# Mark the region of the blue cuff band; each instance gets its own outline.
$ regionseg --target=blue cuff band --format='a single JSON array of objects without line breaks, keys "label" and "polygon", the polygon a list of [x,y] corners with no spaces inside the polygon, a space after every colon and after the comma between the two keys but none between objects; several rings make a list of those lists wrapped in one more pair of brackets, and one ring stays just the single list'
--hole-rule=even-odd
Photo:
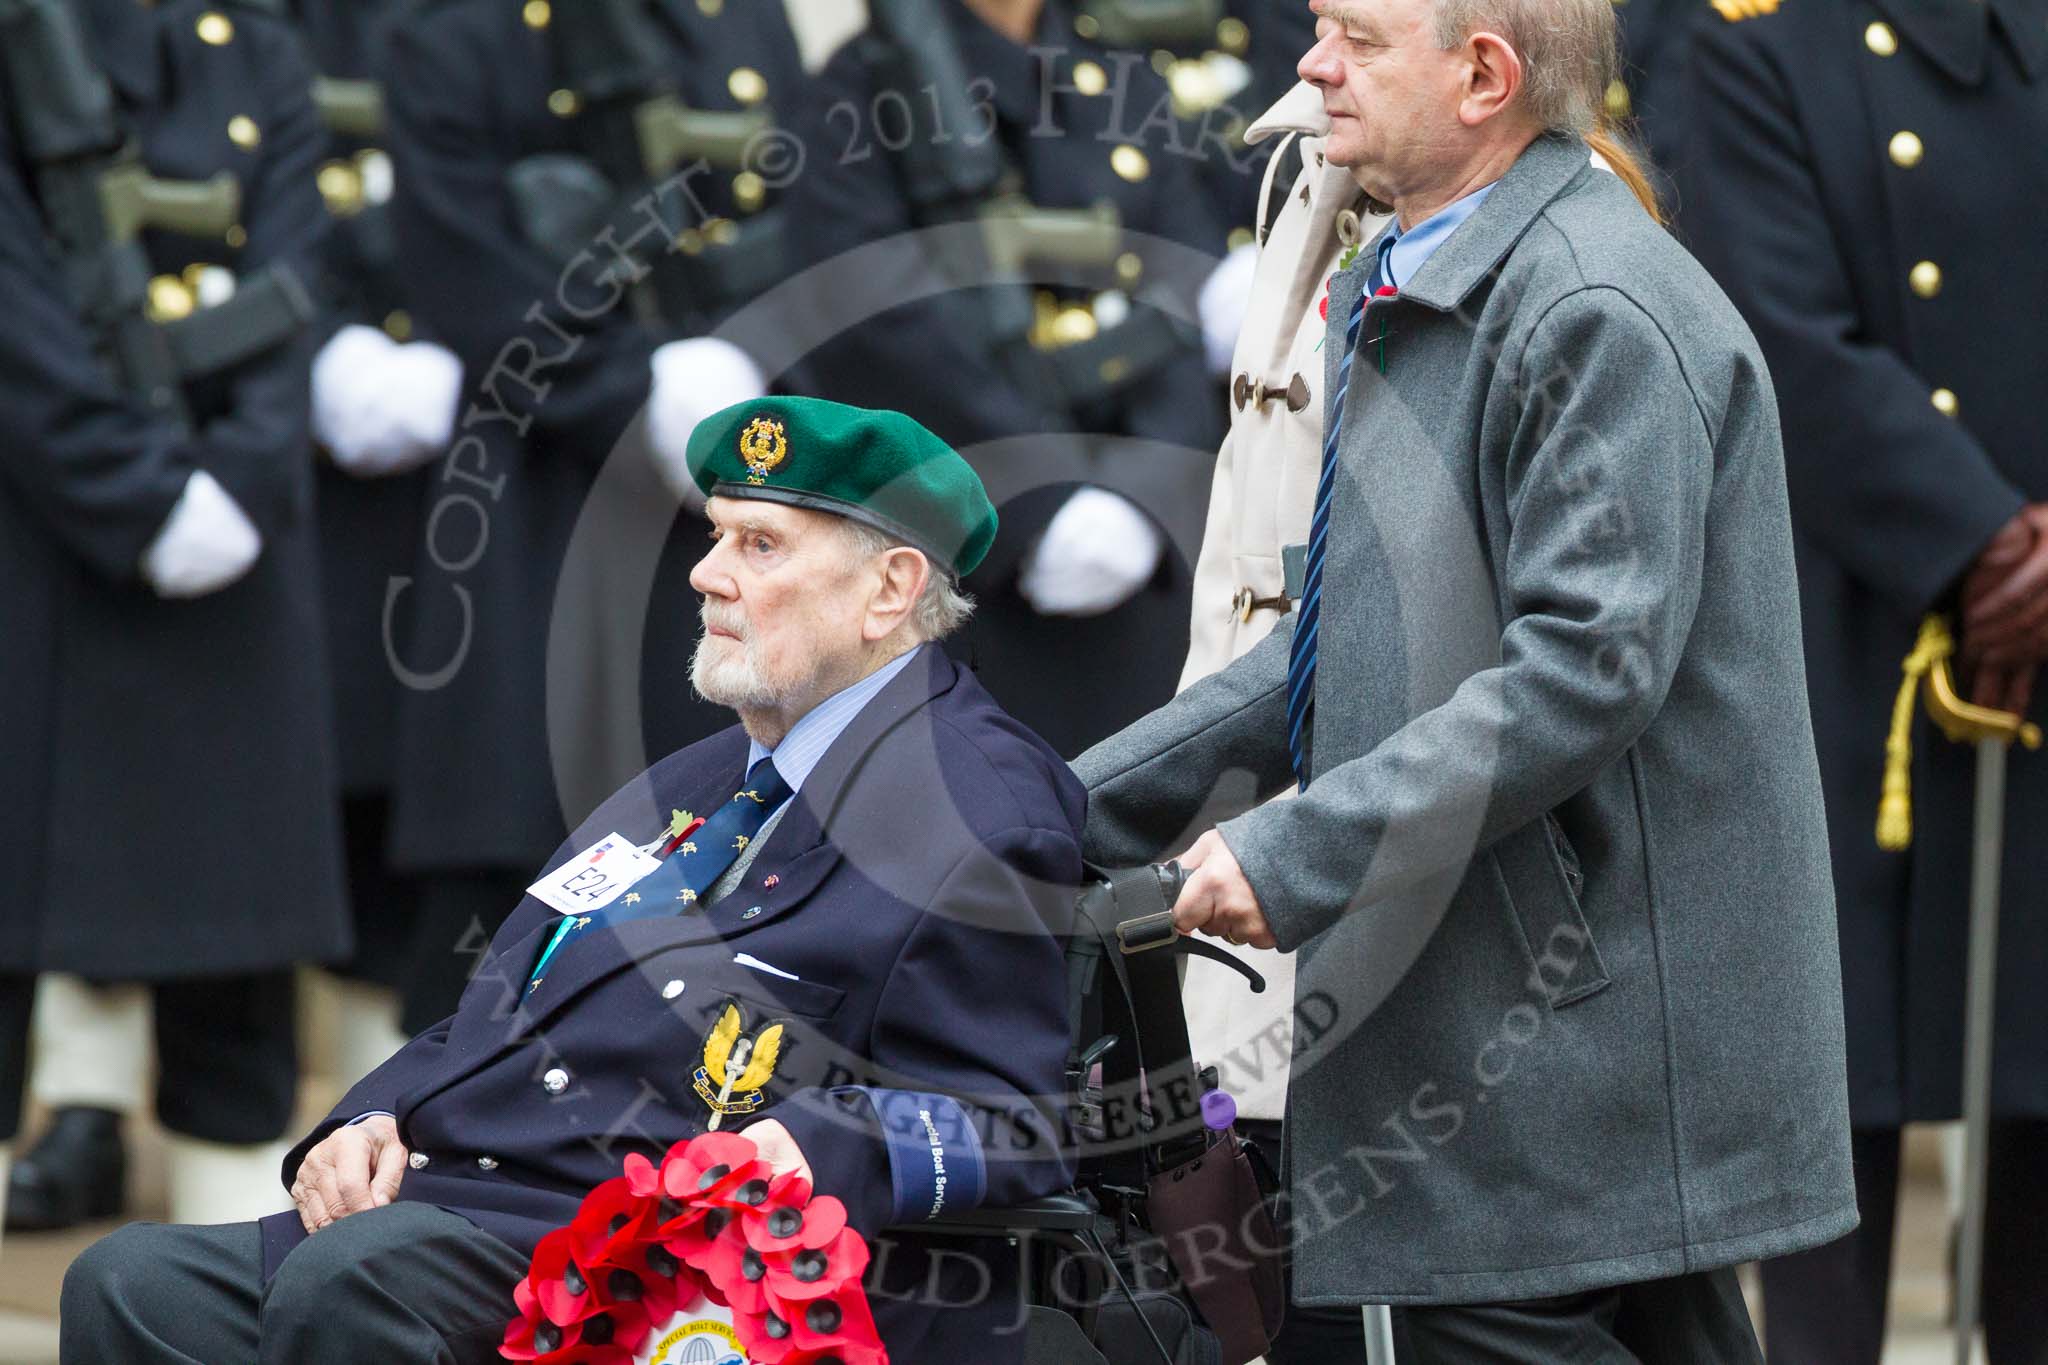
[{"label": "blue cuff band", "polygon": [[972,1209],[980,1204],[986,1191],[986,1168],[981,1141],[962,1105],[952,1097],[940,1094],[873,1087],[847,1087],[865,1096],[875,1111],[890,1165],[894,1207],[892,1221],[902,1223],[927,1221],[948,1210]]}]

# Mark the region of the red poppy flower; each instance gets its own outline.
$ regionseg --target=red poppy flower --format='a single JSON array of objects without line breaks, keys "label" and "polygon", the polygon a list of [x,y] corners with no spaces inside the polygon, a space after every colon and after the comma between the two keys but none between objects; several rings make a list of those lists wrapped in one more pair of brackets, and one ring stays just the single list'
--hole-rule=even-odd
[{"label": "red poppy flower", "polygon": [[594,1310],[589,1284],[589,1267],[578,1264],[574,1256],[575,1236],[570,1228],[561,1228],[549,1233],[537,1244],[525,1284],[529,1288],[546,1320],[558,1326],[569,1327]]},{"label": "red poppy flower", "polygon": [[1397,287],[1392,285],[1382,285],[1376,290],[1375,297],[1390,297],[1397,296],[1399,291]]},{"label": "red poppy flower", "polygon": [[660,1169],[645,1156],[637,1152],[628,1154],[624,1162],[624,1178],[629,1189],[637,1196],[645,1198],[656,1198],[662,1193]]},{"label": "red poppy flower", "polygon": [[785,1251],[801,1247],[826,1244],[845,1224],[845,1209],[839,1200],[828,1196],[813,1200],[810,1183],[792,1171],[771,1181],[762,1202],[741,1208],[742,1231],[749,1245],[763,1253]]},{"label": "red poppy flower", "polygon": [[770,1311],[762,1317],[762,1340],[757,1342],[742,1334],[753,1360],[760,1365],[784,1365],[793,1355],[827,1352],[839,1355],[846,1365],[871,1361],[877,1365],[886,1360],[863,1287],[857,1282],[844,1284],[833,1294],[807,1300],[782,1302],[771,1297]]},{"label": "red poppy flower", "polygon": [[801,1301],[833,1294],[842,1286],[859,1283],[868,1266],[870,1255],[866,1242],[851,1228],[843,1228],[831,1241],[821,1246],[800,1248],[794,1251],[768,1257],[768,1270],[764,1282],[769,1293],[781,1300]]},{"label": "red poppy flower", "polygon": [[620,1256],[629,1255],[633,1246],[651,1237],[654,1201],[634,1193],[627,1177],[616,1177],[599,1184],[584,1199],[570,1225],[575,1259],[586,1268],[612,1263]]}]

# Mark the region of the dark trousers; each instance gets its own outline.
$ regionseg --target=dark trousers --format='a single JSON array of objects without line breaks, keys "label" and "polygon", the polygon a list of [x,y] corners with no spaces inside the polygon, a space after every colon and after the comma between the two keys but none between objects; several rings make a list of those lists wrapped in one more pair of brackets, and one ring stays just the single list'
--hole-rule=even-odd
[{"label": "dark trousers", "polygon": [[[231,1145],[269,1142],[283,1135],[291,1120],[298,1078],[295,977],[290,970],[267,973],[154,982],[152,996],[158,1066],[157,1114],[166,1127],[185,1136]],[[33,975],[0,975],[0,1142],[15,1134],[30,1057],[30,1020],[35,984]]]},{"label": "dark trousers", "polygon": [[1701,1365],[1760,1365],[1763,1359],[1732,1268],[1723,1269],[1548,1299],[1493,1305],[1398,1308],[1392,1314],[1397,1365]]},{"label": "dark trousers", "polygon": [[[1766,1334],[1772,1359],[1797,1365],[1878,1365],[1883,1342],[1900,1172],[1900,1132],[1896,1128],[1856,1129],[1851,1138],[1861,1224],[1834,1243],[1762,1264]],[[1988,1191],[1982,1315],[1988,1359],[1995,1365],[2048,1365],[2048,1307],[2040,1288],[2048,1279],[2048,1122],[2009,1120],[1993,1123],[1988,1142]]]},{"label": "dark trousers", "polygon": [[[1556,1298],[1511,1304],[1394,1309],[1393,1320],[1397,1365],[1504,1365],[1507,1361],[1541,1365],[1761,1365],[1762,1357],[1732,1268]],[[1358,1308],[1307,1307],[1292,1304],[1292,1258],[1283,1266],[1290,1302],[1282,1331],[1266,1354],[1271,1365],[1364,1365],[1363,1312]],[[1254,1120],[1240,1123],[1240,1131],[1279,1170],[1280,1124]]]},{"label": "dark trousers", "polygon": [[293,1248],[268,1286],[262,1283],[261,1239],[254,1222],[210,1226],[130,1224],[89,1247],[66,1271],[60,1307],[60,1365],[354,1365],[368,1361],[482,1365],[495,1361],[506,1323],[514,1314],[511,1289],[527,1267],[527,1257],[454,1214],[423,1203],[400,1202],[345,1217]]}]

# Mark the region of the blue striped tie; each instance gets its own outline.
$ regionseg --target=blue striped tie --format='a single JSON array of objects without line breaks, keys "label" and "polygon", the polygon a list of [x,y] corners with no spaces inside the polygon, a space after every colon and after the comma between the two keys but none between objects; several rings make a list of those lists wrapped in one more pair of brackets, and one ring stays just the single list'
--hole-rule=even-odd
[{"label": "blue striped tie", "polygon": [[1304,741],[1306,720],[1313,698],[1323,572],[1328,542],[1343,411],[1366,304],[1386,282],[1387,241],[1382,243],[1369,283],[1350,313],[1332,402],[1330,427],[1325,440],[1305,562],[1304,587],[1289,657],[1287,718],[1289,751],[1300,788],[1306,790],[1309,777]]}]

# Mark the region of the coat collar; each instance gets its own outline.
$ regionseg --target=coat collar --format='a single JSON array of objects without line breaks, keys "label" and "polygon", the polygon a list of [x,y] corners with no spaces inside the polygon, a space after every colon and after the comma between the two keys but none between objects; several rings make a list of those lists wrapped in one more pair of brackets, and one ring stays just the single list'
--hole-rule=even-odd
[{"label": "coat collar", "polygon": [[1987,5],[1980,0],[1872,0],[1876,7],[1917,47],[1949,77],[1968,86],[1978,84],[1984,77],[1989,18]]},{"label": "coat collar", "polygon": [[1248,145],[1254,145],[1271,137],[1289,132],[1318,137],[1327,135],[1330,125],[1319,88],[1302,80],[1251,123],[1242,137]]},{"label": "coat collar", "polygon": [[[1454,310],[1511,252],[1546,207],[1579,176],[1591,173],[1589,148],[1579,137],[1553,134],[1539,137],[1521,155],[1475,213],[1439,248],[1401,291],[1401,298],[1443,311]],[[1376,239],[1360,256],[1360,263],[1347,273],[1359,276],[1347,292],[1354,301],[1373,260]],[[1333,295],[1330,315],[1336,318],[1339,300]]]}]

